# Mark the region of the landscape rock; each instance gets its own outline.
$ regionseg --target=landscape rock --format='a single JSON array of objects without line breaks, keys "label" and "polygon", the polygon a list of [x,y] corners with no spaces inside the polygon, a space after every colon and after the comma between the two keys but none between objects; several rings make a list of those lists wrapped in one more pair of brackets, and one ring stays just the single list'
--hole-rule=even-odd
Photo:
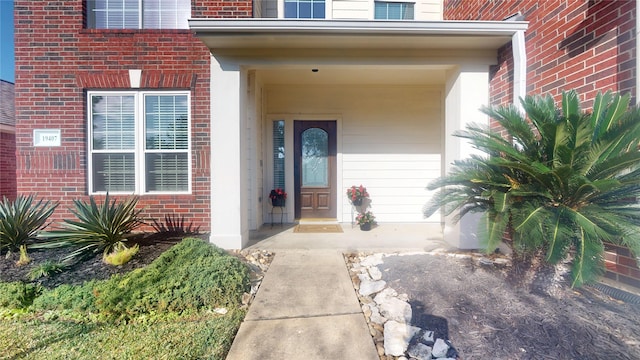
[{"label": "landscape rock", "polygon": [[370,267],[378,265],[383,263],[382,256],[383,258],[383,254],[379,253],[368,256],[361,261],[360,260],[360,265],[366,267]]},{"label": "landscape rock", "polygon": [[397,292],[391,288],[388,287],[381,291],[375,296],[374,301],[378,304],[385,302],[390,298],[394,298],[397,297]]},{"label": "landscape rock", "polygon": [[426,343],[434,343],[435,339],[434,338],[434,332],[432,331],[426,330],[422,337],[422,340]]},{"label": "landscape rock", "polygon": [[436,339],[436,340],[432,349],[432,356],[436,358],[442,358],[446,356],[448,351],[450,347],[443,339],[440,338]]},{"label": "landscape rock", "polygon": [[389,297],[385,299],[385,301],[381,303],[378,303],[378,307],[381,314],[383,316],[387,319],[402,323],[410,323],[412,316],[412,310],[410,304],[404,301],[394,298]]},{"label": "landscape rock", "polygon": [[407,349],[410,341],[420,330],[420,328],[390,320],[384,324],[384,347],[386,355],[399,356],[403,356]]},{"label": "landscape rock", "polygon": [[408,355],[412,357],[413,358],[420,360],[428,360],[432,359],[432,348],[426,345],[421,343],[417,343],[409,348],[408,353]]},{"label": "landscape rock", "polygon": [[371,322],[376,324],[383,325],[387,320],[387,318],[386,318],[381,315],[376,305],[370,304],[369,308],[371,313],[370,317],[369,318]]},{"label": "landscape rock", "polygon": [[364,296],[368,296],[378,292],[384,289],[386,285],[386,282],[382,280],[377,281],[366,280],[362,281],[361,281],[359,290],[358,290],[360,295]]},{"label": "landscape rock", "polygon": [[376,267],[370,267],[368,270],[368,272],[372,279],[377,281],[382,279],[382,274],[380,270]]}]

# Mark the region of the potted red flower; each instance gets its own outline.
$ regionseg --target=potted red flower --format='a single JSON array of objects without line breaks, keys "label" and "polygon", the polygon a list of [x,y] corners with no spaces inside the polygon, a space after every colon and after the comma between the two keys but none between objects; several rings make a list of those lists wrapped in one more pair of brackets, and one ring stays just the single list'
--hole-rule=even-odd
[{"label": "potted red flower", "polygon": [[269,197],[271,200],[272,206],[276,206],[281,207],[285,205],[287,194],[283,189],[279,188],[271,190]]},{"label": "potted red flower", "polygon": [[355,206],[361,206],[363,202],[363,200],[369,197],[369,195],[366,188],[363,185],[357,186],[354,185],[349,188],[348,188],[346,193],[351,203]]}]

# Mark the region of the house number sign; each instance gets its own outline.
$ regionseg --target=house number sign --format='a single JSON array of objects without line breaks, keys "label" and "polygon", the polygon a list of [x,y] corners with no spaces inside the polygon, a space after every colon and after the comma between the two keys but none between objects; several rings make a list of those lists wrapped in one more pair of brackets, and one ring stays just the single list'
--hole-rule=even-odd
[{"label": "house number sign", "polygon": [[61,133],[60,129],[34,129],[34,146],[61,146]]}]

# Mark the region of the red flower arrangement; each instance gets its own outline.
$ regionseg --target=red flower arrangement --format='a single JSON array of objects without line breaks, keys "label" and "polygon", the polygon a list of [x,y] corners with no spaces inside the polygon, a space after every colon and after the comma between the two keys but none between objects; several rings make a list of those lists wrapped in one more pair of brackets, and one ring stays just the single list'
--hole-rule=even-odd
[{"label": "red flower arrangement", "polygon": [[364,199],[369,197],[369,195],[366,189],[363,185],[357,186],[354,185],[347,189],[347,196],[352,203],[361,203],[363,198]]},{"label": "red flower arrangement", "polygon": [[269,197],[272,200],[279,199],[283,199],[283,200],[287,198],[287,194],[283,189],[279,188],[271,190]]}]

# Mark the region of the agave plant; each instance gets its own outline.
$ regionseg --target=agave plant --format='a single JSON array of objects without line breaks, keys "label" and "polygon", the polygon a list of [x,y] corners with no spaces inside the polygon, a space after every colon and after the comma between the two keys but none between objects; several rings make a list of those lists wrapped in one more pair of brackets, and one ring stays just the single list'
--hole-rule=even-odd
[{"label": "agave plant", "polygon": [[138,197],[131,197],[120,203],[110,199],[108,193],[102,204],[98,204],[93,196],[89,197],[89,203],[74,199],[75,210],[71,210],[78,220],[64,220],[61,229],[53,230],[42,235],[50,240],[42,247],[75,247],[73,251],[63,258],[62,262],[66,265],[95,255],[102,252],[104,257],[115,250],[124,250],[128,234],[144,223],[140,217],[141,209],[136,209]]},{"label": "agave plant", "polygon": [[640,192],[640,111],[636,108],[628,110],[630,96],[615,95],[610,92],[597,95],[591,112],[581,111],[577,92],[563,93],[561,108],[557,108],[552,97],[528,96],[521,100],[526,118],[513,106],[486,108],[482,111],[498,122],[506,132],[506,138],[485,127],[473,125],[455,135],[467,139],[488,156],[474,156],[454,163],[451,173],[429,185],[429,189],[438,189],[431,203],[425,207],[425,215],[430,215],[441,208],[447,215],[459,210],[458,218],[469,212],[482,212],[479,235],[488,251],[494,250],[506,232],[510,235],[514,249],[518,253],[541,252],[548,263],[555,264],[562,260],[571,260],[573,287],[595,280],[602,270],[603,241],[621,244],[628,247],[636,254],[640,254],[640,207],[636,201]]},{"label": "agave plant", "polygon": [[26,246],[28,242],[35,239],[39,231],[47,225],[47,220],[55,210],[58,204],[53,204],[49,201],[40,200],[35,203],[35,195],[18,195],[15,201],[11,201],[5,196],[0,204],[0,252],[5,250],[9,252],[19,251],[20,248]]}]

